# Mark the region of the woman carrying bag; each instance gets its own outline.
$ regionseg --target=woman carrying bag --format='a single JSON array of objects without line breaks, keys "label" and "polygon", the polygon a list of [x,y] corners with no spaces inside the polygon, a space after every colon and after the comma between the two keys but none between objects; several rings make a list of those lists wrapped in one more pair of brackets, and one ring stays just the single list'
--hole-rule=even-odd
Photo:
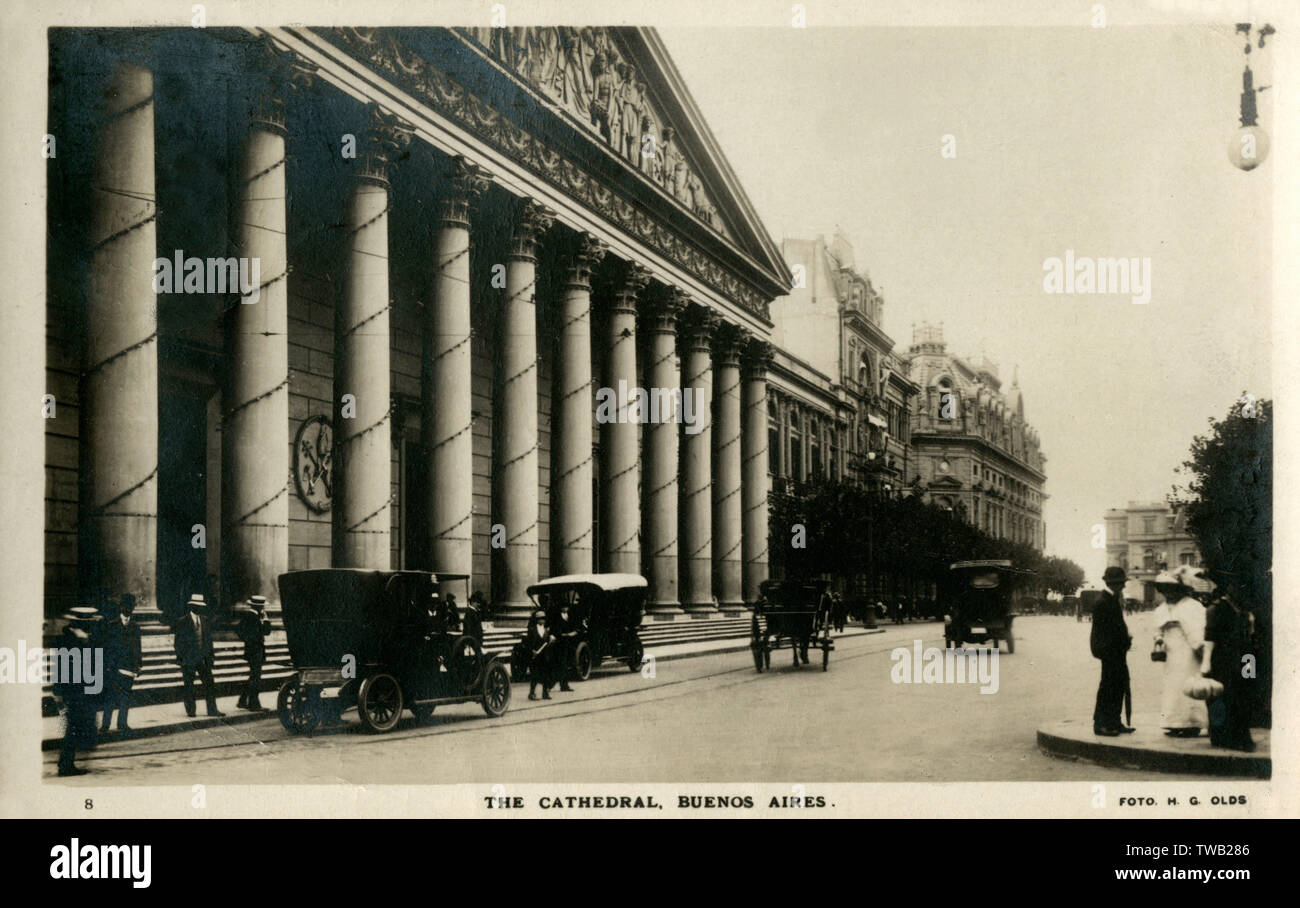
[{"label": "woman carrying bag", "polygon": [[1205,608],[1192,596],[1194,569],[1185,565],[1172,572],[1161,572],[1155,579],[1155,588],[1164,601],[1153,611],[1153,622],[1156,634],[1151,659],[1164,662],[1160,703],[1161,723],[1166,735],[1173,737],[1197,737],[1208,724],[1206,704],[1185,694],[1184,689],[1188,679],[1199,677],[1206,622]]}]

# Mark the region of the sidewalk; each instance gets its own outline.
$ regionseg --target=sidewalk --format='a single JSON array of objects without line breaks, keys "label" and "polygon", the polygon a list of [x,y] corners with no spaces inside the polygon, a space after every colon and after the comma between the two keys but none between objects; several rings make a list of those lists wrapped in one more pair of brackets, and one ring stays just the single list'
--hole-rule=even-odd
[{"label": "sidewalk", "polygon": [[[234,708],[238,698],[234,695],[217,697],[218,708],[227,715],[220,717],[207,717],[201,701],[198,706],[198,716],[186,717],[183,704],[178,702],[130,707],[128,718],[131,728],[128,732],[111,731],[99,733],[98,741],[105,743],[158,736],[226,725],[234,725],[257,721],[278,721],[275,711],[276,689],[261,693],[261,704],[269,709],[264,712],[250,712]],[[751,642],[747,636],[707,640],[661,646],[647,645],[646,656],[661,662],[702,656],[747,651]],[[42,750],[58,750],[63,736],[64,720],[61,716],[42,718]],[[848,626],[844,632],[831,635],[834,640],[885,632],[883,627],[870,629],[859,626]],[[598,682],[599,676],[594,676],[587,684]],[[102,715],[96,714],[97,724]]]},{"label": "sidewalk", "polygon": [[1251,730],[1257,751],[1248,753],[1212,747],[1206,732],[1196,738],[1172,738],[1164,735],[1156,714],[1135,714],[1132,721],[1135,732],[1117,737],[1094,736],[1090,720],[1064,720],[1045,725],[1036,732],[1039,748],[1050,756],[1069,759],[1082,759],[1100,764],[1153,772],[1195,774],[1247,778],[1271,778],[1270,732],[1264,728]]}]

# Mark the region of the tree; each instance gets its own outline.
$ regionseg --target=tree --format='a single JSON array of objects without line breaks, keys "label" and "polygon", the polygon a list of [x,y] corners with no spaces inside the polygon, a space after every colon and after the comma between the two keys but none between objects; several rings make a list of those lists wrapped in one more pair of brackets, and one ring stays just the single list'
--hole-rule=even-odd
[{"label": "tree", "polygon": [[1238,578],[1245,603],[1255,616],[1259,700],[1254,718],[1257,724],[1271,724],[1272,623],[1271,618],[1272,510],[1272,401],[1255,399],[1244,393],[1222,420],[1209,419],[1210,432],[1194,437],[1189,456],[1178,472],[1187,477],[1184,486],[1174,486],[1169,501],[1176,507],[1185,509],[1187,530],[1197,542],[1204,564],[1211,572],[1229,572]]}]

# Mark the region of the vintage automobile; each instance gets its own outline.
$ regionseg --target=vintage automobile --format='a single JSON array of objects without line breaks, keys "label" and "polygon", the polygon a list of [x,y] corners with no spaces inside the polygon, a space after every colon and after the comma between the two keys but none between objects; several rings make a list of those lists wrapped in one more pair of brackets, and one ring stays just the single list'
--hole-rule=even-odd
[{"label": "vintage automobile", "polygon": [[795,667],[807,663],[810,644],[822,649],[822,671],[828,670],[829,654],[835,648],[831,636],[830,598],[827,594],[831,582],[824,580],[766,580],[760,586],[760,595],[751,620],[751,649],[757,671],[761,673],[770,668],[771,652],[787,642],[791,648]]},{"label": "vintage automobile", "polygon": [[481,639],[460,633],[446,608],[446,594],[468,585],[468,576],[414,571],[378,571],[355,569],[289,571],[278,578],[288,647],[296,672],[280,689],[276,708],[284,728],[296,733],[308,733],[324,722],[339,722],[343,712],[355,705],[363,728],[373,733],[395,729],[404,708],[412,710],[418,720],[426,720],[438,705],[479,701],[489,717],[504,715],[511,699],[508,667],[498,657],[485,658]]},{"label": "vintage automobile", "polygon": [[978,643],[990,642],[996,648],[1001,640],[1006,642],[1008,655],[1014,653],[1013,619],[1016,615],[1017,585],[1034,572],[1015,568],[1010,560],[979,560],[957,562],[950,565],[948,597],[951,611],[945,618],[944,636],[947,647],[959,647],[967,641]]},{"label": "vintage automobile", "polygon": [[[560,641],[560,658],[571,660],[572,677],[585,681],[606,659],[617,659],[634,672],[640,670],[644,656],[644,647],[637,630],[641,626],[648,590],[646,578],[635,574],[606,573],[566,575],[550,578],[528,587],[527,592],[537,608],[545,611],[548,627],[555,628],[561,607],[568,606],[568,619],[574,635]],[[511,664],[517,680],[522,680],[524,673],[515,668],[526,664],[524,646],[521,641],[512,649]]]}]

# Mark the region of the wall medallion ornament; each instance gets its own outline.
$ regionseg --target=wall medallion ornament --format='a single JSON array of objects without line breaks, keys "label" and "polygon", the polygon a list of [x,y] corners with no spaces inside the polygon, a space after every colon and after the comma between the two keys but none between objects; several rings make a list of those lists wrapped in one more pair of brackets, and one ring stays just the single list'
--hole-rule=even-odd
[{"label": "wall medallion ornament", "polygon": [[333,496],[332,485],[333,428],[329,418],[317,416],[305,421],[298,430],[294,445],[293,468],[298,495],[313,512],[324,513],[330,510]]}]

